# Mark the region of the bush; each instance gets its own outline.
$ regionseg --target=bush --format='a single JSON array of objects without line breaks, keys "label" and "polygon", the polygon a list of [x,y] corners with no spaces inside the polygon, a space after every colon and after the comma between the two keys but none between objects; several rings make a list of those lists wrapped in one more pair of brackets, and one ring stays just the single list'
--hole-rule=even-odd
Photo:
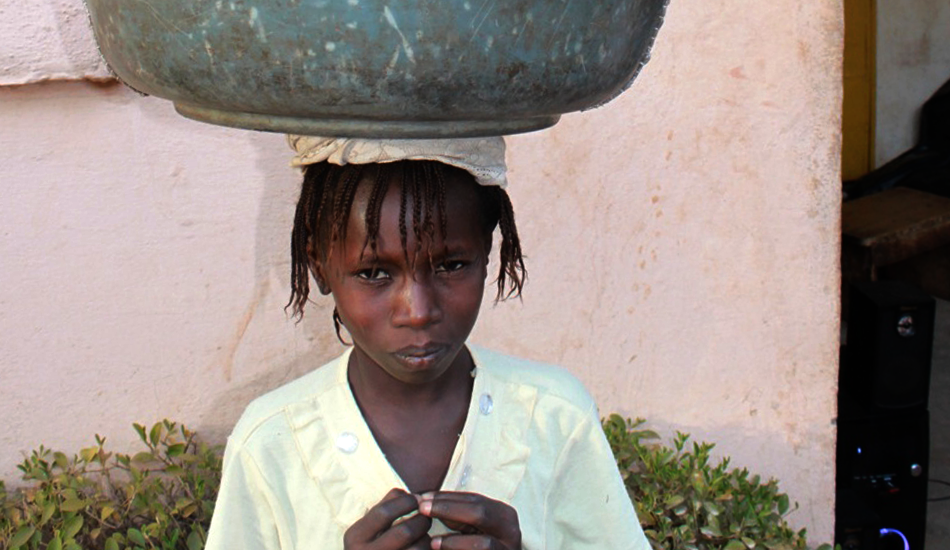
[{"label": "bush", "polygon": [[33,483],[27,488],[8,495],[0,481],[0,547],[12,550],[21,549],[77,550],[85,548],[122,549],[198,550],[203,548],[220,480],[221,450],[196,440],[195,433],[166,420],[156,424],[146,434],[146,427],[137,424],[133,426],[147,449],[133,456],[107,452],[104,448],[105,440],[96,435],[96,445],[85,449],[72,458],[42,447],[19,465],[25,480]]},{"label": "bush", "polygon": [[[147,429],[139,424],[133,425],[146,450],[132,456],[106,452],[103,438],[96,436],[96,444],[71,457],[42,447],[18,466],[29,486],[8,494],[0,481],[0,548],[15,550],[77,550],[94,548],[108,550],[202,550],[220,482],[222,448],[199,442],[194,432],[166,420]],[[787,495],[780,493],[774,479],[764,483],[746,470],[729,469],[728,458],[713,466],[709,462],[712,444],[703,443],[687,448],[688,434],[677,433],[672,448],[660,444],[656,433],[641,428],[643,420],[632,422],[614,414],[604,421],[604,429],[646,534],[656,550],[744,550],[748,549],[795,550],[806,548],[805,531],[793,532],[784,519],[792,509]]]},{"label": "bush", "polygon": [[[785,519],[792,510],[788,495],[779,492],[777,480],[763,482],[758,475],[750,475],[747,469],[729,469],[729,458],[722,459],[717,465],[710,465],[710,454],[714,444],[693,442],[691,448],[687,446],[689,435],[677,432],[672,448],[659,443],[659,437],[655,432],[641,428],[643,419],[633,421],[612,414],[604,423],[604,429],[645,532],[656,550],[743,550],[757,548],[788,550],[807,548],[804,528],[797,533],[789,527]],[[830,550],[830,545],[822,545],[818,550]]]}]

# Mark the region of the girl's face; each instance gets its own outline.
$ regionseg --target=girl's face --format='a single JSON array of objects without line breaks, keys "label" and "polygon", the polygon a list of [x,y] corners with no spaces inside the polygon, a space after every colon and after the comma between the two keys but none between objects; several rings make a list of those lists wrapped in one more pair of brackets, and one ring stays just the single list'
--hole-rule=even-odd
[{"label": "girl's face", "polygon": [[[442,240],[439,229],[432,243],[417,243],[414,236],[411,204],[405,213],[408,259],[400,238],[400,183],[393,182],[382,203],[376,253],[363,245],[368,241],[365,217],[371,186],[365,181],[359,186],[350,214],[345,239],[334,244],[331,255],[316,269],[321,288],[332,292],[342,322],[352,337],[358,361],[369,359],[396,380],[416,384],[437,380],[456,360],[476,321],[484,291],[491,240],[482,227],[474,183],[453,174],[446,182],[446,240]],[[439,228],[440,220],[434,219],[435,227]]]}]

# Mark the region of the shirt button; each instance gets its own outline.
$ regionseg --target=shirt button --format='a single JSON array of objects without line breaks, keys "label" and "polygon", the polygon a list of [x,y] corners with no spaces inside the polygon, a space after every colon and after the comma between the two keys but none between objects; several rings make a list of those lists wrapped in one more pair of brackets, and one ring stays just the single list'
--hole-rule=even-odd
[{"label": "shirt button", "polygon": [[336,438],[336,445],[339,450],[347,454],[352,454],[357,450],[359,443],[358,437],[354,434],[350,432],[343,432]]},{"label": "shirt button", "polygon": [[460,479],[460,486],[463,488],[467,486],[470,477],[472,472],[472,469],[470,465],[467,465],[464,469]]},{"label": "shirt button", "polygon": [[490,394],[485,393],[480,396],[479,403],[479,408],[480,412],[484,415],[488,415],[492,412],[493,408],[493,400]]}]

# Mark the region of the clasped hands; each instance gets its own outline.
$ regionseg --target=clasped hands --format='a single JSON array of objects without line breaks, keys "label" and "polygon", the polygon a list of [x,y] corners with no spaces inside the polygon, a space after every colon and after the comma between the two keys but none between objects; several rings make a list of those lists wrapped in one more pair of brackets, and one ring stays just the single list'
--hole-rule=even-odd
[{"label": "clasped hands", "polygon": [[[516,510],[507,504],[475,493],[441,491],[419,495],[413,495],[399,489],[393,489],[377,504],[347,530],[344,536],[344,549],[349,550],[521,550],[521,533]],[[433,519],[438,519],[455,532],[430,538],[428,534]]]}]

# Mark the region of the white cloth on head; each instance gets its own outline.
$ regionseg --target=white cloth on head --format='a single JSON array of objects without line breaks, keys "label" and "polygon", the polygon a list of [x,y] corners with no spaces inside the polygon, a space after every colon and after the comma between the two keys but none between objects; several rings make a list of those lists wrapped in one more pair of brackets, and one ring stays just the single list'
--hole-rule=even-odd
[{"label": "white cloth on head", "polygon": [[291,162],[291,166],[300,167],[326,161],[336,165],[386,163],[408,160],[433,160],[463,169],[472,174],[480,185],[506,187],[505,141],[502,137],[446,139],[373,139],[341,138],[295,135],[288,135],[288,143],[298,153]]}]

